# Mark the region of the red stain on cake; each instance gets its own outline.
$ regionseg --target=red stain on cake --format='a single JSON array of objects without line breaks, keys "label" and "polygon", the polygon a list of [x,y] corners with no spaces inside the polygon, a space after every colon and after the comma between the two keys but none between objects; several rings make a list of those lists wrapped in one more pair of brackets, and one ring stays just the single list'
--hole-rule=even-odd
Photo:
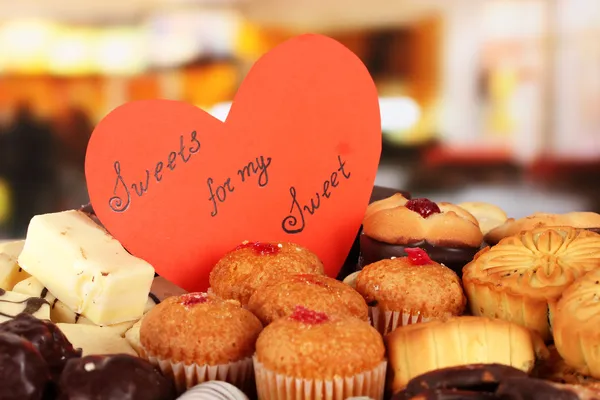
[{"label": "red stain on cake", "polygon": [[441,213],[439,206],[434,202],[430,201],[429,199],[423,198],[413,199],[408,201],[405,205],[405,207],[412,211],[417,213],[424,218],[426,218],[433,214]]},{"label": "red stain on cake", "polygon": [[426,251],[420,248],[405,248],[404,250],[411,264],[416,265],[424,265],[432,263],[431,259],[428,255]]},{"label": "red stain on cake", "polygon": [[296,306],[293,313],[290,316],[290,318],[296,321],[307,324],[315,325],[329,321],[328,315],[324,313],[311,310],[306,308],[302,306]]},{"label": "red stain on cake", "polygon": [[189,294],[183,295],[181,298],[181,304],[187,307],[194,306],[194,305],[206,303],[208,300],[208,295],[205,293],[191,293]]},{"label": "red stain on cake", "polygon": [[236,250],[247,248],[254,250],[254,252],[260,255],[273,255],[277,254],[280,250],[279,246],[275,244],[256,242],[246,242],[236,247]]}]

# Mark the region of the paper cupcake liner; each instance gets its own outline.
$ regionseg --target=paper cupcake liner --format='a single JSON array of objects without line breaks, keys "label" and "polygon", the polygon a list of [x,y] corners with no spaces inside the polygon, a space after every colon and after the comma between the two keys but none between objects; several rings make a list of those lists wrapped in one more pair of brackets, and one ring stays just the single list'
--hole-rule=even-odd
[{"label": "paper cupcake liner", "polygon": [[423,317],[420,312],[390,311],[383,311],[377,307],[369,307],[369,312],[371,323],[382,335],[386,335],[394,331],[397,327],[430,321],[432,319],[430,318]]},{"label": "paper cupcake liner", "polygon": [[266,368],[254,356],[254,366],[258,396],[258,400],[343,400],[353,397],[367,397],[377,400],[382,400],[384,395],[387,365],[387,361],[383,361],[374,369],[348,377],[336,377],[330,380],[308,379],[297,378],[277,373]]},{"label": "paper cupcake liner", "polygon": [[182,393],[188,389],[202,383],[209,381],[224,381],[232,384],[245,392],[252,389],[253,373],[253,365],[252,358],[248,357],[239,361],[214,366],[193,364],[187,365],[182,362],[175,363],[170,360],[163,360],[156,357],[148,356],[148,360],[160,369],[164,375],[173,377],[178,393]]}]

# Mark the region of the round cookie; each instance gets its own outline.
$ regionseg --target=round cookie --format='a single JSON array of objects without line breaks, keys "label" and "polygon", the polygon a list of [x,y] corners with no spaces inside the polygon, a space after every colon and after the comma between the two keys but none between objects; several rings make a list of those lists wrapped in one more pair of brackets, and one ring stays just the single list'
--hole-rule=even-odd
[{"label": "round cookie", "polygon": [[424,198],[408,200],[398,193],[391,197],[371,204],[367,209],[363,222],[363,232],[360,237],[361,253],[361,267],[386,258],[407,256],[405,249],[417,247],[424,249],[434,261],[441,263],[452,269],[460,275],[462,267],[471,260],[480,248],[483,237],[476,218],[465,210],[455,205],[443,202],[436,203]]},{"label": "round cookie", "polygon": [[491,245],[495,244],[506,237],[516,235],[524,231],[532,230],[538,228],[547,227],[568,226],[583,229],[588,229],[597,232],[600,230],[600,214],[591,212],[572,212],[564,214],[536,213],[521,219],[508,219],[503,224],[498,226],[490,231],[485,235],[485,242]]},{"label": "round cookie", "polygon": [[483,235],[485,235],[490,231],[506,222],[508,218],[505,212],[499,206],[484,202],[466,202],[458,204],[458,206],[466,210],[476,218]]}]

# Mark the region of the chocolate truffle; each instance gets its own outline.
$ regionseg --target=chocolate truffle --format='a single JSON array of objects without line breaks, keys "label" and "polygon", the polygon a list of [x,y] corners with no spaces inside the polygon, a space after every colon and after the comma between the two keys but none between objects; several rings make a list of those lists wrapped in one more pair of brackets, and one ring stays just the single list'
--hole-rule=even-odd
[{"label": "chocolate truffle", "polygon": [[105,356],[88,356],[81,358],[69,360],[60,379],[59,388],[60,400],[172,400],[176,398],[173,383],[162,375],[148,362],[140,358],[123,354]]},{"label": "chocolate truffle", "polygon": [[0,398],[4,400],[41,400],[47,384],[50,380],[50,373],[47,365],[39,351],[27,340],[11,333],[0,333]]},{"label": "chocolate truffle", "polygon": [[67,361],[72,358],[76,358],[81,356],[81,350],[76,350],[54,323],[47,321],[38,319],[26,313],[22,313],[13,319],[0,324],[0,332],[13,333],[29,341],[40,353],[48,365],[51,373],[54,380],[57,380]]}]

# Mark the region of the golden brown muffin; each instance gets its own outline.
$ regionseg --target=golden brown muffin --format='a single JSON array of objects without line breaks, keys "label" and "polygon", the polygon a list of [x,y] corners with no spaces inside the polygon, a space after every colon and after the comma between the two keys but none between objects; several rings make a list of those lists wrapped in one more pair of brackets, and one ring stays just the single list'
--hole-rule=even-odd
[{"label": "golden brown muffin", "polygon": [[461,286],[460,280],[454,272],[448,268],[430,260],[424,252],[424,257],[416,259],[412,256],[379,261],[369,265],[359,272],[356,281],[356,289],[371,307],[373,325],[384,335],[400,326],[437,319],[461,315],[466,307],[466,299]]},{"label": "golden brown muffin", "polygon": [[368,308],[365,301],[360,294],[350,287],[341,282],[326,276],[307,274],[297,274],[283,277],[264,284],[251,296],[246,308],[255,314],[265,326],[277,319],[287,316],[293,313],[296,306],[300,305],[312,310],[329,314],[352,315],[368,322]]},{"label": "golden brown muffin", "polygon": [[[383,394],[386,366],[384,356],[385,350],[382,338],[376,330],[363,320],[351,316],[330,315],[314,311],[298,306],[290,316],[276,320],[264,329],[259,337],[256,345],[255,366],[258,392],[261,399],[286,398],[305,399],[303,391],[307,389],[322,392],[314,394],[314,398],[346,398],[354,396],[369,396],[375,399],[381,399]],[[316,386],[317,380],[332,384],[333,392],[328,397],[325,393],[325,387]],[[292,387],[279,386],[279,395],[275,394],[278,381],[286,381],[285,377]]]},{"label": "golden brown muffin", "polygon": [[386,337],[389,362],[393,373],[392,388],[394,393],[402,390],[411,379],[421,374],[442,368],[473,364],[499,364],[508,365],[529,372],[533,369],[537,349],[544,346],[528,330],[520,326],[506,321],[470,316],[450,318],[446,321],[438,320],[400,327]]},{"label": "golden brown muffin", "polygon": [[539,213],[539,212],[517,220],[510,218],[500,225],[488,232],[485,236],[485,241],[490,244],[495,244],[506,237],[516,235],[521,232],[543,227],[567,226],[584,229],[596,229],[600,228],[600,214],[589,212],[572,212],[564,214],[559,214]]},{"label": "golden brown muffin", "polygon": [[551,334],[548,320],[549,305],[557,300],[563,290],[588,271],[600,267],[600,234],[568,227],[557,227],[553,228],[540,228],[503,239],[500,243],[493,247],[482,250],[471,263],[463,269],[463,282],[472,314],[504,319],[517,323],[538,332],[544,340],[551,340]]},{"label": "golden brown muffin", "polygon": [[[552,311],[552,324],[555,344],[558,351],[567,364],[577,371],[585,375],[600,379],[600,353],[599,349],[600,339],[600,269],[595,269],[577,280],[564,291],[561,297]],[[587,263],[598,266],[600,262],[600,252],[585,251],[582,255]]]},{"label": "golden brown muffin", "polygon": [[487,234],[491,230],[503,224],[508,218],[505,212],[499,206],[484,202],[464,202],[457,205],[472,214],[477,220],[483,235]]},{"label": "golden brown muffin", "polygon": [[140,344],[143,356],[159,367],[167,375],[173,375],[180,391],[193,385],[210,379],[211,372],[218,371],[220,379],[243,387],[251,377],[252,362],[250,357],[254,354],[256,339],[262,330],[262,325],[256,316],[241,307],[237,301],[222,300],[213,295],[202,293],[192,293],[168,298],[151,310],[142,321],[140,329]]},{"label": "golden brown muffin", "polygon": [[315,254],[304,248],[292,243],[271,243],[245,242],[221,259],[212,270],[209,278],[211,289],[220,298],[236,300],[245,306],[254,292],[264,283],[287,274],[296,274],[300,273],[324,275],[324,268],[322,263]]},{"label": "golden brown muffin", "polygon": [[427,240],[430,244],[443,246],[456,245],[468,247],[479,247],[482,241],[482,235],[475,217],[462,208],[447,202],[434,203],[426,199],[416,199],[408,200],[399,193],[389,198],[375,202],[368,206],[363,223],[363,232],[371,238],[389,244],[407,244]]}]

